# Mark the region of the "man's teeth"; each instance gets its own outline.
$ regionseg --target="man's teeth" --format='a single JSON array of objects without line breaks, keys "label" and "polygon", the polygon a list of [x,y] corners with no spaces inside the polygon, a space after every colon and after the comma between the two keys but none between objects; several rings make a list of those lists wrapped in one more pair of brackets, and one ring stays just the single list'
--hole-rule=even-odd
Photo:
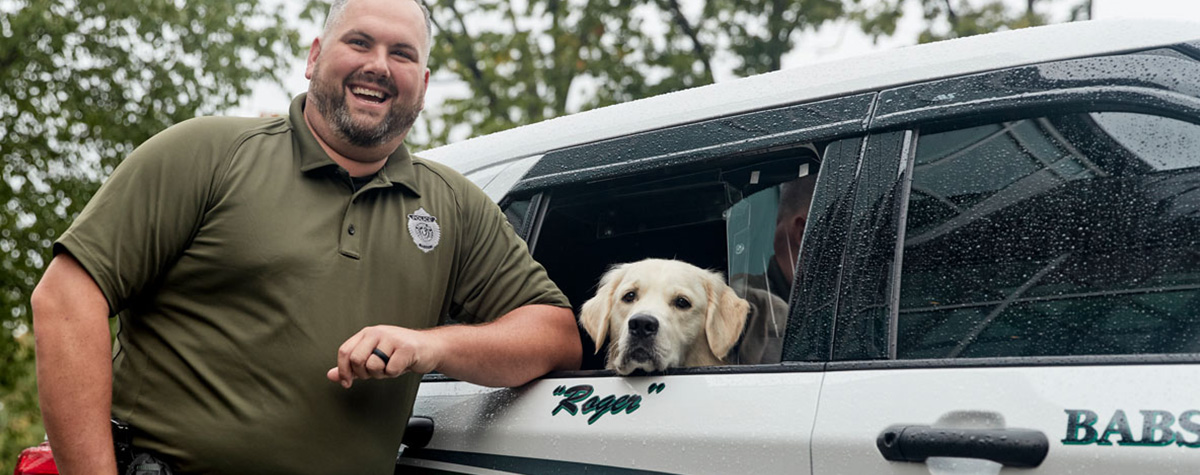
[{"label": "man's teeth", "polygon": [[384,96],[381,92],[359,87],[357,87],[352,89],[352,93],[360,95],[364,95],[378,98],[382,100]]}]

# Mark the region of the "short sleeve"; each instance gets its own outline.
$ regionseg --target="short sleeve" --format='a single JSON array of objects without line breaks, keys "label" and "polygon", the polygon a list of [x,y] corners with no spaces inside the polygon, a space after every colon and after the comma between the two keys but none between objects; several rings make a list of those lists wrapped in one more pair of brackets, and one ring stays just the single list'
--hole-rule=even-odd
[{"label": "short sleeve", "polygon": [[212,139],[215,132],[205,124],[216,119],[194,119],[169,128],[142,144],[119,165],[68,229],[55,243],[53,254],[67,252],[80,262],[100,288],[108,302],[111,316],[128,306],[129,300],[157,281],[185,249],[200,225],[216,176],[217,165],[228,153],[228,145]]},{"label": "short sleeve", "polygon": [[465,228],[457,284],[453,290],[453,300],[462,307],[452,316],[455,320],[465,322],[480,322],[493,320],[521,306],[541,304],[570,308],[570,303],[548,276],[544,268],[531,256],[525,243],[515,232],[498,206],[469,181],[462,197]]}]

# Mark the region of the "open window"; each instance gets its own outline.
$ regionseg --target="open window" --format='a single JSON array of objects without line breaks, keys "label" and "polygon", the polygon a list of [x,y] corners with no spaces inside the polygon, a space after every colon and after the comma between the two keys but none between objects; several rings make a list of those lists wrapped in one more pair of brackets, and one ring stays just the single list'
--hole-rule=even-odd
[{"label": "open window", "polygon": [[[649,258],[677,259],[733,277],[732,284],[743,297],[759,288],[784,306],[761,311],[772,311],[777,323],[786,316],[786,300],[791,282],[772,286],[764,281],[770,268],[781,266],[773,263],[780,185],[807,176],[807,180],[814,180],[820,161],[814,145],[806,145],[722,159],[720,163],[682,168],[635,171],[614,179],[563,186],[536,195],[544,207],[529,238],[533,253],[577,310],[594,292],[599,278],[611,265]],[[603,369],[603,349],[598,353],[586,333],[580,332],[584,343],[584,369]],[[798,257],[793,255],[781,265],[789,276]],[[766,362],[780,360],[776,351]],[[522,216],[521,223],[535,218]]]}]

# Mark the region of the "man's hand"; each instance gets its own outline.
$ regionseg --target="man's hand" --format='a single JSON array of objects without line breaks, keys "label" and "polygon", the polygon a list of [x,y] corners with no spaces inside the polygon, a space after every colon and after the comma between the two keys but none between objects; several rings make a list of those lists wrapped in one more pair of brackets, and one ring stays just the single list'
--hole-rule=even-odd
[{"label": "man's hand", "polygon": [[[330,381],[339,382],[344,388],[350,388],[355,379],[374,379],[393,378],[409,372],[424,374],[433,371],[438,366],[440,342],[435,332],[422,332],[395,326],[380,325],[365,328],[350,338],[339,348],[337,366],[329,370],[326,376]],[[385,365],[384,359],[374,354],[374,350],[378,350],[389,358]]]},{"label": "man's hand", "polygon": [[[393,378],[409,372],[422,374],[437,371],[454,378],[486,386],[519,386],[552,370],[578,369],[581,357],[581,347],[576,322],[570,309],[541,305],[528,305],[516,309],[490,323],[478,325],[448,325],[425,330],[416,330],[384,325],[365,328],[350,338],[339,348],[337,366],[327,371],[327,378],[349,388],[355,379]],[[388,362],[373,353],[377,349],[388,357]]]}]

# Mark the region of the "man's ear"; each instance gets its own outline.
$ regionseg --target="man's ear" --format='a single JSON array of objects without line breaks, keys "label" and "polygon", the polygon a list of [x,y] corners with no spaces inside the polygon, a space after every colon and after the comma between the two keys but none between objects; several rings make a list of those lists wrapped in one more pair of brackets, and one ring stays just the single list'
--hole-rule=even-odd
[{"label": "man's ear", "polygon": [[594,296],[583,304],[579,317],[579,323],[595,343],[597,355],[607,336],[610,321],[611,306],[614,294],[624,272],[623,266],[615,266],[604,274],[600,281],[598,290]]},{"label": "man's ear", "polygon": [[[427,67],[424,72],[424,81],[423,88],[427,93],[428,84],[430,75],[430,71]],[[426,94],[422,93],[421,100],[420,110],[423,110],[425,106],[425,95]]]},{"label": "man's ear", "polygon": [[321,50],[320,38],[314,38],[308,54],[306,65],[305,77],[310,80],[312,79],[316,60],[317,60]]},{"label": "man's ear", "polygon": [[807,220],[805,215],[797,214],[790,219],[789,224],[790,227],[788,231],[789,239],[792,243],[793,249],[798,249],[802,240]]},{"label": "man's ear", "polygon": [[729,352],[738,341],[744,328],[749,309],[749,302],[737,296],[733,289],[724,283],[723,278],[718,274],[714,273],[705,285],[708,296],[708,304],[705,325],[706,334],[709,346],[713,353],[720,359],[724,361]]}]

